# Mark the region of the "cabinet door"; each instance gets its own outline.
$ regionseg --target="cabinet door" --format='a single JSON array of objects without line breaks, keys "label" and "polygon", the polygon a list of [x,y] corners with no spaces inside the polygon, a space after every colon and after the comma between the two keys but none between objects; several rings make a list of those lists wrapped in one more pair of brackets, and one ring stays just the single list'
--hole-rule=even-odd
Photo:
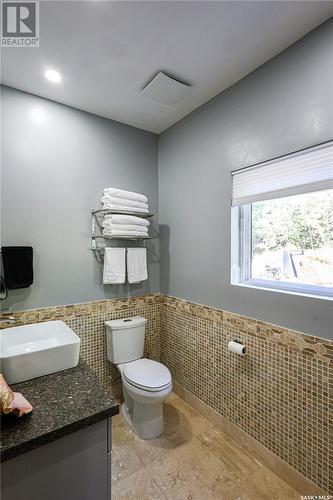
[{"label": "cabinet door", "polygon": [[107,493],[107,500],[111,500],[111,496],[112,474],[112,418],[108,418],[107,423],[107,484],[108,488]]},{"label": "cabinet door", "polygon": [[111,425],[105,420],[83,429],[26,453],[16,458],[2,464],[1,493],[1,500],[110,500],[111,491],[110,486],[111,482],[110,461]]}]

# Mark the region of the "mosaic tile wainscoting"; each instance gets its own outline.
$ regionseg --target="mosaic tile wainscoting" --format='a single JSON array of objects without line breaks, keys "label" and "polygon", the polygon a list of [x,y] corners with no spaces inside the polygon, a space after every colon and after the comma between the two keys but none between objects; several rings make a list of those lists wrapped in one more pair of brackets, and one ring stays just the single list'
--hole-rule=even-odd
[{"label": "mosaic tile wainscoting", "polygon": [[[235,436],[249,448],[256,443],[275,457],[279,457],[279,466],[271,468],[278,473],[278,469],[285,471],[283,464],[290,464],[291,476],[295,470],[326,492],[333,493],[333,342],[289,330],[217,309],[158,294],[85,303],[73,305],[5,313],[16,318],[18,322],[14,326],[57,319],[65,321],[81,338],[81,355],[103,383],[118,391],[121,383],[118,371],[107,361],[105,321],[130,316],[143,315],[147,320],[144,356],[164,363],[171,370],[175,388],[179,394],[208,418],[211,411],[212,421],[217,417],[239,430],[243,431],[243,437]],[[243,358],[227,351],[228,340],[238,340],[247,346],[247,355]],[[294,478],[290,484],[298,482]],[[307,490],[303,494],[313,493]]]},{"label": "mosaic tile wainscoting", "polygon": [[[161,296],[157,294],[85,303],[63,306],[5,313],[15,317],[17,321],[13,326],[53,320],[63,320],[81,338],[80,354],[104,384],[109,385],[117,391],[121,380],[117,369],[111,365],[107,358],[106,335],[104,322],[109,320],[133,316],[142,316],[147,319],[144,356],[156,360],[160,360],[160,317],[159,313]],[[3,328],[9,325],[2,325]]]},{"label": "mosaic tile wainscoting", "polygon": [[[333,493],[332,453],[333,435],[332,397],[333,381],[333,343],[220,310],[169,297],[163,297],[161,304],[161,361],[168,366],[177,385],[184,389],[206,404],[210,408],[248,434],[326,492]],[[227,351],[227,345],[230,340],[238,340],[247,347],[247,355],[242,357]]]}]

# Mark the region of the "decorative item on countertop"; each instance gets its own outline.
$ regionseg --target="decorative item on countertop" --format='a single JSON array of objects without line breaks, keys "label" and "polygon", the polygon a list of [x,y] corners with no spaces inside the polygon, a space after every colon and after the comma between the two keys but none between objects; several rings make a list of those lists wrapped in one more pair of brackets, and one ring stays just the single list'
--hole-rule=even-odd
[{"label": "decorative item on countertop", "polygon": [[243,356],[246,354],[246,347],[242,344],[240,342],[234,341],[230,341],[228,344],[228,350],[236,354]]},{"label": "decorative item on countertop", "polygon": [[13,392],[7,384],[1,373],[0,375],[0,415],[7,414],[14,414],[20,417],[24,415],[32,412],[33,408],[29,402],[23,397],[21,393]]}]

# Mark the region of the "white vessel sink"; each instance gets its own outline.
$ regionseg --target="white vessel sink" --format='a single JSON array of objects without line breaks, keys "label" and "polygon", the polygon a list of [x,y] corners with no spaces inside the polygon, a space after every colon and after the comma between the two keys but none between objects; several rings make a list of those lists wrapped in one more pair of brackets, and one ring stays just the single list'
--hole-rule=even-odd
[{"label": "white vessel sink", "polygon": [[34,324],[4,329],[0,331],[0,370],[9,384],[13,384],[74,367],[78,364],[80,344],[80,338],[63,321],[49,321]]}]

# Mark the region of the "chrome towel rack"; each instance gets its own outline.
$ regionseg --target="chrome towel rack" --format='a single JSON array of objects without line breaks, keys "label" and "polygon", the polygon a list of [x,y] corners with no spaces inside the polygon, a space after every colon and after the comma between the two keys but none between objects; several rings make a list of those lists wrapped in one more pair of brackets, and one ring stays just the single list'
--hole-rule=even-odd
[{"label": "chrome towel rack", "polygon": [[[100,223],[99,218],[109,214],[122,215],[129,215],[138,217],[143,218],[150,218],[155,215],[151,213],[140,213],[124,211],[118,211],[106,209],[96,209],[91,211],[91,232],[92,230],[91,239],[91,249],[94,251],[104,251],[104,247],[98,247],[96,240],[101,239],[106,240],[139,241],[149,240],[156,239],[160,236],[157,235],[140,236],[110,236],[101,234],[102,229]],[[99,235],[97,231],[101,232]]]}]

